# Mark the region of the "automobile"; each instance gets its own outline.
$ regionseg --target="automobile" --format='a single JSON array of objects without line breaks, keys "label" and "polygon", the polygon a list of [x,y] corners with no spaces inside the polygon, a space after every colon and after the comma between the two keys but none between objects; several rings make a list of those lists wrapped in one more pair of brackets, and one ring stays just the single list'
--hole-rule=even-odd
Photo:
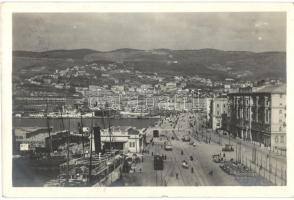
[{"label": "automobile", "polygon": [[185,142],[189,142],[190,141],[190,137],[187,135],[185,136],[181,139]]},{"label": "automobile", "polygon": [[197,145],[196,141],[195,143],[194,141],[193,146],[196,147]]},{"label": "automobile", "polygon": [[215,163],[219,163],[223,162],[223,158],[218,154],[214,154],[213,156],[212,154],[212,159]]},{"label": "automobile", "polygon": [[182,167],[187,169],[188,168],[189,168],[188,164],[184,159],[182,162]]},{"label": "automobile", "polygon": [[234,151],[233,145],[228,144],[224,144],[226,145],[222,148],[222,151]]},{"label": "automobile", "polygon": [[164,149],[167,151],[172,151],[172,145],[170,144],[165,144]]},{"label": "automobile", "polygon": [[194,143],[195,142],[191,141],[190,140],[189,145],[193,145]]}]

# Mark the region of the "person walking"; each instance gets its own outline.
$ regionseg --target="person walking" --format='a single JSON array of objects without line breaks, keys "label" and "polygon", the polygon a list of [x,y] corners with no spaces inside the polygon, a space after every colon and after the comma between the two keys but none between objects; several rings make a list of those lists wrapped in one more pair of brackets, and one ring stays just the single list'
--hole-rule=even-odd
[{"label": "person walking", "polygon": [[192,166],[191,171],[192,175],[194,172],[194,168]]}]

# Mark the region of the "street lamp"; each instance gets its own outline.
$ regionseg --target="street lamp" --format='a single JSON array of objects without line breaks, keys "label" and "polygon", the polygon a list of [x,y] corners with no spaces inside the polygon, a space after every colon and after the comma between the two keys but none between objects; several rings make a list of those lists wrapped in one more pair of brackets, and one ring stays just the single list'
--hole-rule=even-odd
[{"label": "street lamp", "polygon": [[199,99],[200,93],[198,92],[202,90],[201,89],[197,89],[198,93],[198,111],[200,107],[199,103]]},{"label": "street lamp", "polygon": [[194,94],[195,90],[193,89],[191,90],[192,94],[192,107],[194,110]]}]

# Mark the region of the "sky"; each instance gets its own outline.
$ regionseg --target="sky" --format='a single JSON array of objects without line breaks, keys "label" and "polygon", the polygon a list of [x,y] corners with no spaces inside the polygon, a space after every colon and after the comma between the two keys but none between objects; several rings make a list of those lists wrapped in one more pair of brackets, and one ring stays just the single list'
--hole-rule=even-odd
[{"label": "sky", "polygon": [[13,50],[40,51],[59,49],[77,49],[84,48],[102,51],[108,51],[123,48],[130,48],[146,50],[161,48],[176,49],[194,49],[211,48],[232,51],[251,51],[255,52],[274,51],[286,51],[286,13],[273,12],[269,13],[261,12],[257,13],[243,13],[239,12],[233,13],[200,13],[195,12],[191,13],[68,13],[64,14],[58,13],[17,13],[13,15]]}]

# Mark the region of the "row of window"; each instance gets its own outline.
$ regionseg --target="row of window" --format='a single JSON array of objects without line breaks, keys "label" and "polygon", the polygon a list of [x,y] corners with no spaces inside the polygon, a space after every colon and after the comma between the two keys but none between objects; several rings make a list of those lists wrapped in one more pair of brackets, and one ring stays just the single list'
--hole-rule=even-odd
[{"label": "row of window", "polygon": [[[220,104],[216,104],[216,107],[219,108],[220,106]],[[224,109],[226,106],[226,104],[223,104]]]},{"label": "row of window", "polygon": [[285,144],[285,137],[284,136],[280,136],[280,142],[279,140],[279,136],[275,136],[275,143],[279,143],[279,142],[283,144],[284,142]]},{"label": "row of window", "polygon": [[135,147],[135,142],[129,142],[129,147]]}]

